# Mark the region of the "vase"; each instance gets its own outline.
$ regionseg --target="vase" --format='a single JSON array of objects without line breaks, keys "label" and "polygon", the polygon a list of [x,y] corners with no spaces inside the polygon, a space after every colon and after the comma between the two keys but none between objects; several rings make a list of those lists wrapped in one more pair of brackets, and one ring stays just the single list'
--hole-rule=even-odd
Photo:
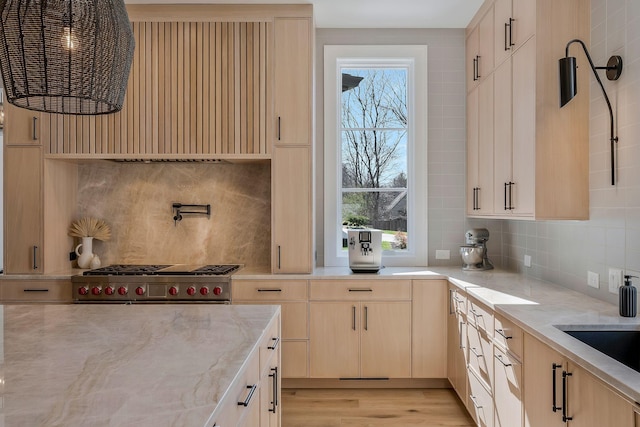
[{"label": "vase", "polygon": [[[93,243],[93,237],[82,237],[82,243],[75,248],[75,252],[78,257],[77,260],[78,267],[84,269],[89,268],[92,260],[94,256],[92,247]],[[81,247],[83,249],[80,251]]]}]

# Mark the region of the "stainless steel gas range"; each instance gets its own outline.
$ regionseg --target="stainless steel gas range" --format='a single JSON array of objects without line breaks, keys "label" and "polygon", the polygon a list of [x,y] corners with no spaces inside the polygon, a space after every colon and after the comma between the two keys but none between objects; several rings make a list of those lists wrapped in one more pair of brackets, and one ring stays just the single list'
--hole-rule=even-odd
[{"label": "stainless steel gas range", "polygon": [[231,303],[231,275],[240,269],[242,265],[235,264],[213,265],[141,265],[119,264],[86,271],[81,275],[72,276],[73,292],[73,299],[77,303]]}]

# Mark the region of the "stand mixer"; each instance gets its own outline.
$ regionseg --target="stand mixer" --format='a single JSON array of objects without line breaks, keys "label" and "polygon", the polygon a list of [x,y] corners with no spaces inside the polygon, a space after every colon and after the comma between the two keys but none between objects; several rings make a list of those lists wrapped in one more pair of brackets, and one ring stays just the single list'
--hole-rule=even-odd
[{"label": "stand mixer", "polygon": [[489,231],[485,228],[475,228],[467,230],[465,234],[466,244],[460,247],[460,252],[463,262],[462,270],[489,270],[494,268],[491,262],[488,260],[486,244],[489,238]]}]

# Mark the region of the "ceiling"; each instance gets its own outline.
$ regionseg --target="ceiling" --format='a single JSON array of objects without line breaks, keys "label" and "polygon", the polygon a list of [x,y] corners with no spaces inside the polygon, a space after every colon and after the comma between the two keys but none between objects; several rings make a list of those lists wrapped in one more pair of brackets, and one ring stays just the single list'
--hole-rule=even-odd
[{"label": "ceiling", "polygon": [[170,4],[174,3],[225,4],[235,3],[240,4],[313,4],[316,27],[321,28],[465,28],[484,0],[242,0],[238,1],[230,0],[191,0],[187,1],[165,0],[125,0],[125,3],[157,3]]}]

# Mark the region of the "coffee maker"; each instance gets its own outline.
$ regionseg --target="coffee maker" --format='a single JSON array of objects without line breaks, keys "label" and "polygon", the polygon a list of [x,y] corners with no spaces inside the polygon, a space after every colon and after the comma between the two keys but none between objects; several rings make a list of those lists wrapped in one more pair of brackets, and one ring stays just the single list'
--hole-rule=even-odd
[{"label": "coffee maker", "polygon": [[494,268],[491,262],[488,260],[486,244],[489,238],[489,231],[485,228],[474,228],[466,231],[465,236],[466,244],[460,247],[460,251],[463,262],[462,270],[489,270]]},{"label": "coffee maker", "polygon": [[381,230],[369,229],[350,229],[348,232],[348,244],[349,266],[354,273],[375,273],[379,271],[381,267],[382,238],[382,234]]}]

